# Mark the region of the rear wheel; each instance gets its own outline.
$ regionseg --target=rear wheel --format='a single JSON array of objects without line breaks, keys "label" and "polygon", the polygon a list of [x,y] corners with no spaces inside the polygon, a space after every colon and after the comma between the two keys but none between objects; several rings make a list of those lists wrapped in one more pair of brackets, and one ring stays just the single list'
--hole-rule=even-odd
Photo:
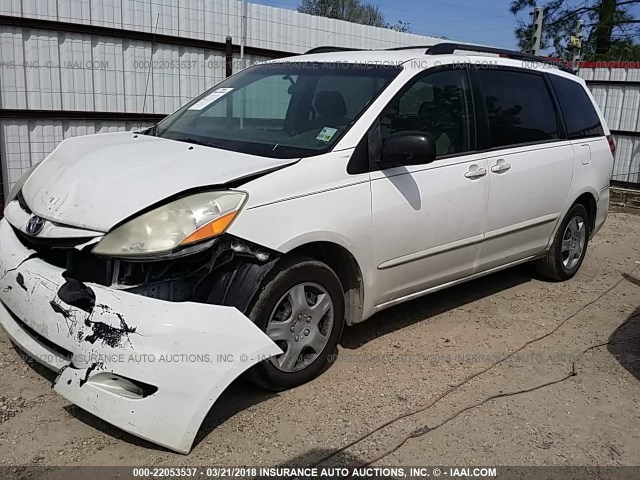
[{"label": "rear wheel", "polygon": [[299,256],[283,259],[265,280],[258,292],[248,315],[284,352],[255,366],[247,374],[248,379],[265,388],[273,390],[282,390],[298,386],[311,380],[317,376],[330,364],[344,325],[344,297],[340,281],[333,271],[326,265],[313,259]]},{"label": "rear wheel", "polygon": [[537,271],[543,276],[552,280],[559,281],[568,280],[576,274],[583,262],[586,252],[590,234],[589,217],[587,210],[582,204],[576,204],[568,212],[556,233],[552,246],[544,258],[536,262]]}]

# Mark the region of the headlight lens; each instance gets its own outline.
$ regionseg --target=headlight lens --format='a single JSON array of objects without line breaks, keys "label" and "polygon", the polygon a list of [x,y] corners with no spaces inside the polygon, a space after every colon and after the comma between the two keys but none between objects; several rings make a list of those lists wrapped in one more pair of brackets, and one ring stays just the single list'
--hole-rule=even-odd
[{"label": "headlight lens", "polygon": [[143,257],[160,255],[170,253],[178,247],[190,245],[219,236],[227,229],[242,207],[247,197],[246,193],[237,191],[218,191],[197,194],[180,199],[141,215],[110,232],[93,248],[93,253],[106,256],[125,257]]},{"label": "headlight lens", "polygon": [[18,180],[11,189],[8,197],[6,202],[7,204],[16,199],[19,193],[30,176],[31,176],[38,164],[35,164],[28,169]]}]

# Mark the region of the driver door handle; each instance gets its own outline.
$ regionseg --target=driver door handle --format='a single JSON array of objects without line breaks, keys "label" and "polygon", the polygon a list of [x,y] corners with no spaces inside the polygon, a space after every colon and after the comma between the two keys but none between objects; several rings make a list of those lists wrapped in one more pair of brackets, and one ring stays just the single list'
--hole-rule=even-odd
[{"label": "driver door handle", "polygon": [[478,168],[477,165],[472,165],[470,168],[464,175],[466,178],[473,179],[479,178],[484,176],[488,173],[486,168]]}]

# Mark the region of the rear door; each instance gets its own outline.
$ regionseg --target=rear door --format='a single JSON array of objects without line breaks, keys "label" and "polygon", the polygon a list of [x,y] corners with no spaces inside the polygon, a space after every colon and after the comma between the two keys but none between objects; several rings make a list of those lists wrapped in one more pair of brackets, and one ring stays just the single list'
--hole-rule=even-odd
[{"label": "rear door", "polygon": [[574,151],[564,132],[564,127],[548,80],[544,73],[507,67],[488,70],[474,70],[473,75],[482,99],[485,147],[487,151],[489,190],[487,229],[478,264],[478,271],[486,270],[537,254],[545,248],[553,231],[563,212],[572,181],[574,162]]}]

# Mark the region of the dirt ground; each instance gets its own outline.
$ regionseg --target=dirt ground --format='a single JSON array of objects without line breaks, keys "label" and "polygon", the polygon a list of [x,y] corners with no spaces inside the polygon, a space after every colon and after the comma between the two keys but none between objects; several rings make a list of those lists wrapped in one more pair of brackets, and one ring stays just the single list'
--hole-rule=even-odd
[{"label": "dirt ground", "polygon": [[[4,332],[0,332],[0,465],[310,465],[399,414],[434,404],[421,412],[398,421],[326,461],[324,465],[358,465],[370,461],[401,443],[412,432],[420,434],[377,463],[386,465],[640,465],[640,267],[629,276],[640,260],[640,216],[620,212],[611,214],[601,233],[591,243],[586,261],[578,275],[567,283],[549,283],[538,279],[529,265],[515,268],[385,311],[367,322],[345,331],[337,363],[318,379],[302,387],[279,394],[266,393],[238,380],[211,409],[190,456],[175,454],[124,433],[73,406],[50,389],[52,374],[23,360]],[[553,334],[522,349],[519,354],[466,382],[467,377],[486,369],[500,357],[549,332]],[[569,377],[575,359],[577,375]],[[581,355],[585,348],[602,344]]]}]

